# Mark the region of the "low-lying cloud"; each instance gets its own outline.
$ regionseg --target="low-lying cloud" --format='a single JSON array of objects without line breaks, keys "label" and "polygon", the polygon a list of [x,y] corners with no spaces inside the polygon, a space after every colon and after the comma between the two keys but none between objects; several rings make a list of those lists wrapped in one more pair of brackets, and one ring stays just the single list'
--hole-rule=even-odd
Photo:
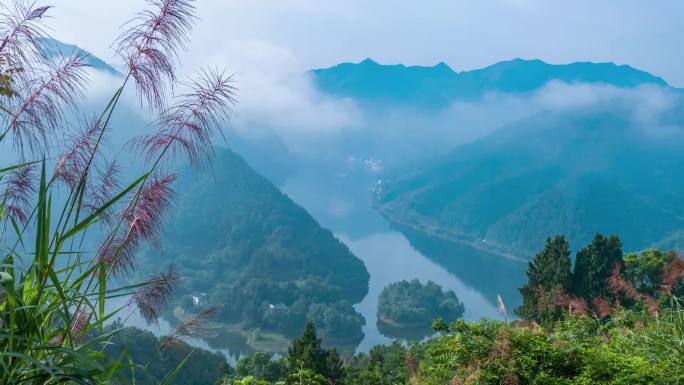
[{"label": "low-lying cloud", "polygon": [[[612,112],[624,118],[630,125],[653,137],[665,137],[683,133],[684,116],[677,111],[684,110],[684,101],[681,93],[675,90],[654,85],[643,85],[632,88],[622,88],[604,84],[566,83],[554,80],[535,92],[522,94],[500,93],[489,93],[477,101],[456,101],[447,108],[437,111],[429,109],[398,107],[391,105],[371,108],[345,100],[328,99],[319,103],[316,98],[327,98],[316,91],[309,91],[306,95],[311,101],[307,106],[314,109],[322,102],[331,110],[344,114],[350,109],[354,111],[354,119],[338,120],[341,124],[316,129],[315,124],[307,130],[296,129],[273,118],[271,112],[278,110],[277,103],[270,104],[264,111],[258,104],[251,107],[249,114],[251,123],[270,127],[289,142],[299,144],[297,151],[313,155],[329,156],[332,148],[341,157],[353,156],[377,158],[388,164],[438,155],[449,151],[458,146],[484,137],[512,123],[544,113],[559,114],[579,114],[591,112]],[[308,136],[309,142],[292,140]]]}]

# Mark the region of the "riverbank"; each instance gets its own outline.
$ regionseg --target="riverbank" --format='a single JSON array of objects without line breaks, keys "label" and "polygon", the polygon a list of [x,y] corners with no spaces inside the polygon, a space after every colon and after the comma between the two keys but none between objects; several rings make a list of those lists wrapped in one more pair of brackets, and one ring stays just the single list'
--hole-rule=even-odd
[{"label": "riverbank", "polygon": [[460,232],[435,225],[428,218],[412,214],[407,219],[405,215],[399,215],[398,210],[386,205],[380,204],[373,202],[373,208],[386,220],[391,224],[406,227],[432,237],[445,240],[467,246],[480,251],[500,256],[518,262],[527,262],[529,258],[522,257],[515,251],[506,246],[495,243],[485,239],[477,239],[469,235]]}]

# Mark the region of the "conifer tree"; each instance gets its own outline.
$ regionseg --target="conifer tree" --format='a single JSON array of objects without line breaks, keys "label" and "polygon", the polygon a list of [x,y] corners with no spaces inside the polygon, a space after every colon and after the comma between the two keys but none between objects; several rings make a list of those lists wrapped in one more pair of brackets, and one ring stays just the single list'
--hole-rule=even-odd
[{"label": "conifer tree", "polygon": [[577,252],[573,277],[573,281],[574,293],[579,296],[590,302],[593,298],[600,297],[610,297],[610,293],[608,287],[608,279],[611,275],[616,264],[623,265],[622,258],[622,241],[615,235],[607,237],[597,233],[590,244]]},{"label": "conifer tree", "polygon": [[320,375],[325,376],[328,374],[327,352],[321,346],[321,339],[317,338],[315,327],[312,321],[308,321],[300,337],[296,338],[288,350],[287,363],[288,373],[293,374],[302,369],[308,369]]},{"label": "conifer tree", "polygon": [[333,348],[327,352],[327,374],[328,380],[330,385],[342,385],[342,380],[344,376],[344,365],[342,360],[337,352],[336,348]]},{"label": "conifer tree", "polygon": [[527,274],[528,280],[527,284],[520,288],[523,299],[523,305],[515,310],[516,314],[526,319],[542,322],[549,317],[554,317],[556,310],[550,306],[558,293],[567,291],[570,284],[571,273],[570,268],[570,251],[568,242],[562,234],[552,238],[547,238],[544,250],[535,256],[533,260],[529,262]]}]

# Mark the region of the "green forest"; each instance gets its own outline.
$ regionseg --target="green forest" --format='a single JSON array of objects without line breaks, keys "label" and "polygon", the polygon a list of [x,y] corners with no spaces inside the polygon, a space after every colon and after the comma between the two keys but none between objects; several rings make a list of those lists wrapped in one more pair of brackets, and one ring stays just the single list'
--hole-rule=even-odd
[{"label": "green forest", "polygon": [[[548,239],[545,247],[528,265],[528,283],[520,289],[525,301],[523,307],[514,310],[521,318],[509,321],[482,320],[477,322],[466,322],[459,320],[435,320],[432,326],[439,335],[424,342],[375,347],[368,353],[345,358],[340,381],[311,363],[307,368],[328,379],[309,384],[426,384],[680,384],[684,382],[684,311],[680,295],[684,286],[684,261],[676,254],[652,250],[622,255],[621,241],[616,237],[597,234],[592,242],[577,252],[575,267],[571,269],[569,246],[562,235]],[[277,380],[273,377],[266,377],[261,370],[243,371],[228,376],[247,378],[253,384],[270,384]],[[279,380],[288,383],[288,377],[302,370],[289,368],[282,360]],[[238,379],[229,379],[227,383],[242,384]],[[501,310],[505,315],[507,311],[503,302]]]},{"label": "green forest", "polygon": [[[351,306],[361,301],[368,291],[368,273],[363,263],[328,230],[324,229],[304,210],[264,178],[251,169],[238,155],[227,149],[216,148],[211,172],[185,173],[188,177],[179,176],[175,212],[169,219],[163,240],[165,247],[161,250],[151,249],[141,259],[141,266],[155,267],[160,263],[175,265],[181,277],[171,309],[178,307],[186,318],[208,306],[216,306],[219,310],[213,321],[238,326],[244,332],[257,329],[291,338],[297,335],[308,319],[313,320],[327,344],[334,342],[350,349],[362,338],[361,328],[365,321]],[[276,349],[282,352],[286,346]]]},{"label": "green forest", "polygon": [[[625,65],[585,63],[551,65],[538,60],[510,60],[480,70],[456,72],[443,62],[433,67],[381,65],[371,60],[291,75],[300,58],[288,49],[242,33],[234,42],[226,29],[255,11],[225,15],[194,0],[148,0],[125,21],[113,17],[123,2],[102,2],[90,10],[76,0],[61,13],[65,35],[101,39],[116,30],[108,44],[117,63],[111,65],[72,44],[51,38],[53,6],[31,0],[2,0],[0,10],[0,385],[684,385],[684,261],[676,249],[684,243],[683,156],[684,93],[656,76]],[[277,186],[252,169],[234,149],[217,147],[217,141],[247,127],[268,144],[279,133],[271,148],[287,150],[258,164],[281,163],[270,174],[284,184]],[[428,131],[462,113],[482,116],[524,107],[535,104],[527,115],[455,145],[450,126]],[[226,57],[229,49],[250,57],[235,67],[248,72],[262,62],[270,62],[246,96],[245,119],[236,125],[240,76],[212,66],[191,70],[180,62],[211,64]],[[298,23],[275,2],[268,23],[287,21],[288,31],[276,31],[283,40],[297,27],[331,26],[301,1],[307,23]],[[200,19],[220,15],[221,30],[193,32]],[[507,92],[505,108],[472,108],[471,101],[499,102],[499,92]],[[388,172],[377,148],[407,161]],[[583,99],[586,93],[602,95],[592,103],[565,105],[566,99]],[[434,244],[403,233],[400,228],[440,240]],[[356,29],[364,25],[350,11],[343,19]],[[251,157],[267,157],[268,151],[255,144]],[[205,46],[189,52],[196,34]],[[251,2],[213,2],[237,8]],[[291,198],[308,189],[310,201]],[[75,28],[92,23],[90,34]],[[422,19],[427,14],[411,12],[410,19]],[[274,88],[259,88],[279,77]],[[439,250],[439,258],[419,250]],[[644,19],[629,19],[630,28]]]},{"label": "green forest", "polygon": [[454,292],[449,290],[445,291],[437,283],[430,281],[424,284],[417,280],[402,281],[391,284],[384,288],[380,295],[378,305],[378,316],[381,321],[400,327],[413,327],[430,326],[433,320],[439,318],[454,320],[459,318],[463,315],[464,307]]},{"label": "green forest", "polygon": [[[243,357],[223,374],[214,376],[216,383],[236,385],[298,384],[319,385],[331,384],[364,385],[413,384],[429,385],[452,384],[680,384],[684,382],[684,312],[681,294],[684,289],[684,260],[675,254],[652,249],[623,255],[620,238],[597,234],[591,243],[576,252],[574,268],[570,258],[569,246],[563,235],[550,238],[528,266],[528,282],[519,289],[524,298],[524,305],[514,311],[520,318],[513,317],[501,301],[502,321],[484,319],[476,322],[458,320],[463,308],[457,308],[450,318],[437,318],[430,322],[435,336],[425,341],[374,346],[368,353],[351,354],[324,348],[314,323],[308,322],[283,356],[261,353]],[[404,282],[395,285],[416,298],[427,290],[439,290],[447,300],[457,301],[436,285]],[[191,373],[211,365],[218,370],[226,365],[204,359],[199,362],[188,362],[183,370]],[[146,342],[155,353],[139,353],[145,356],[159,357],[157,340],[149,334]],[[152,370],[172,361],[162,357]]]}]

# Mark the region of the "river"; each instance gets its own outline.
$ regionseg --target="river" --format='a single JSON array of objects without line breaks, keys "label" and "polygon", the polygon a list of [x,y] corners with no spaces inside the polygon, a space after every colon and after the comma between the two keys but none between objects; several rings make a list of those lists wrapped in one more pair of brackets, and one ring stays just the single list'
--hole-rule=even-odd
[{"label": "river", "polygon": [[[377,322],[377,309],[378,297],[383,288],[389,284],[402,280],[417,279],[424,283],[431,279],[445,289],[453,290],[465,306],[464,320],[477,320],[481,318],[503,319],[503,315],[498,310],[497,295],[501,295],[508,309],[508,316],[513,317],[512,309],[520,304],[520,297],[517,289],[524,281],[526,267],[524,263],[488,253],[444,239],[435,238],[410,229],[389,224],[372,206],[372,188],[375,182],[375,176],[363,167],[344,167],[342,171],[330,172],[330,165],[314,167],[301,167],[297,174],[287,179],[280,187],[293,200],[308,210],[320,224],[332,230],[337,237],[348,246],[353,253],[364,262],[370,275],[368,295],[355,308],[365,317],[364,338],[357,348],[356,352],[366,352],[374,345],[391,343],[394,338],[416,338],[412,331],[381,331]],[[199,339],[189,340],[194,346],[222,351],[233,365],[241,353],[246,352],[244,346],[236,346],[229,349],[218,349]],[[134,313],[129,316],[128,325],[141,327],[160,335],[168,334],[170,327],[163,319],[158,326],[148,326]]]},{"label": "river", "polygon": [[378,297],[383,288],[389,284],[402,280],[417,279],[424,283],[431,279],[446,289],[453,290],[465,305],[464,320],[477,320],[483,317],[500,319],[504,316],[499,313],[496,296],[501,295],[508,309],[509,317],[513,316],[512,309],[520,304],[520,297],[517,289],[524,281],[526,264],[503,257],[481,251],[443,239],[434,238],[409,229],[389,224],[372,206],[372,189],[376,177],[365,168],[347,165],[342,171],[330,172],[330,167],[301,167],[298,173],[286,181],[281,188],[296,202],[305,208],[325,227],[330,229],[365,263],[370,275],[369,292],[366,298],[355,308],[365,317],[364,338],[356,351],[368,351],[373,345],[390,343],[393,339],[379,331],[377,320],[377,309]]}]

